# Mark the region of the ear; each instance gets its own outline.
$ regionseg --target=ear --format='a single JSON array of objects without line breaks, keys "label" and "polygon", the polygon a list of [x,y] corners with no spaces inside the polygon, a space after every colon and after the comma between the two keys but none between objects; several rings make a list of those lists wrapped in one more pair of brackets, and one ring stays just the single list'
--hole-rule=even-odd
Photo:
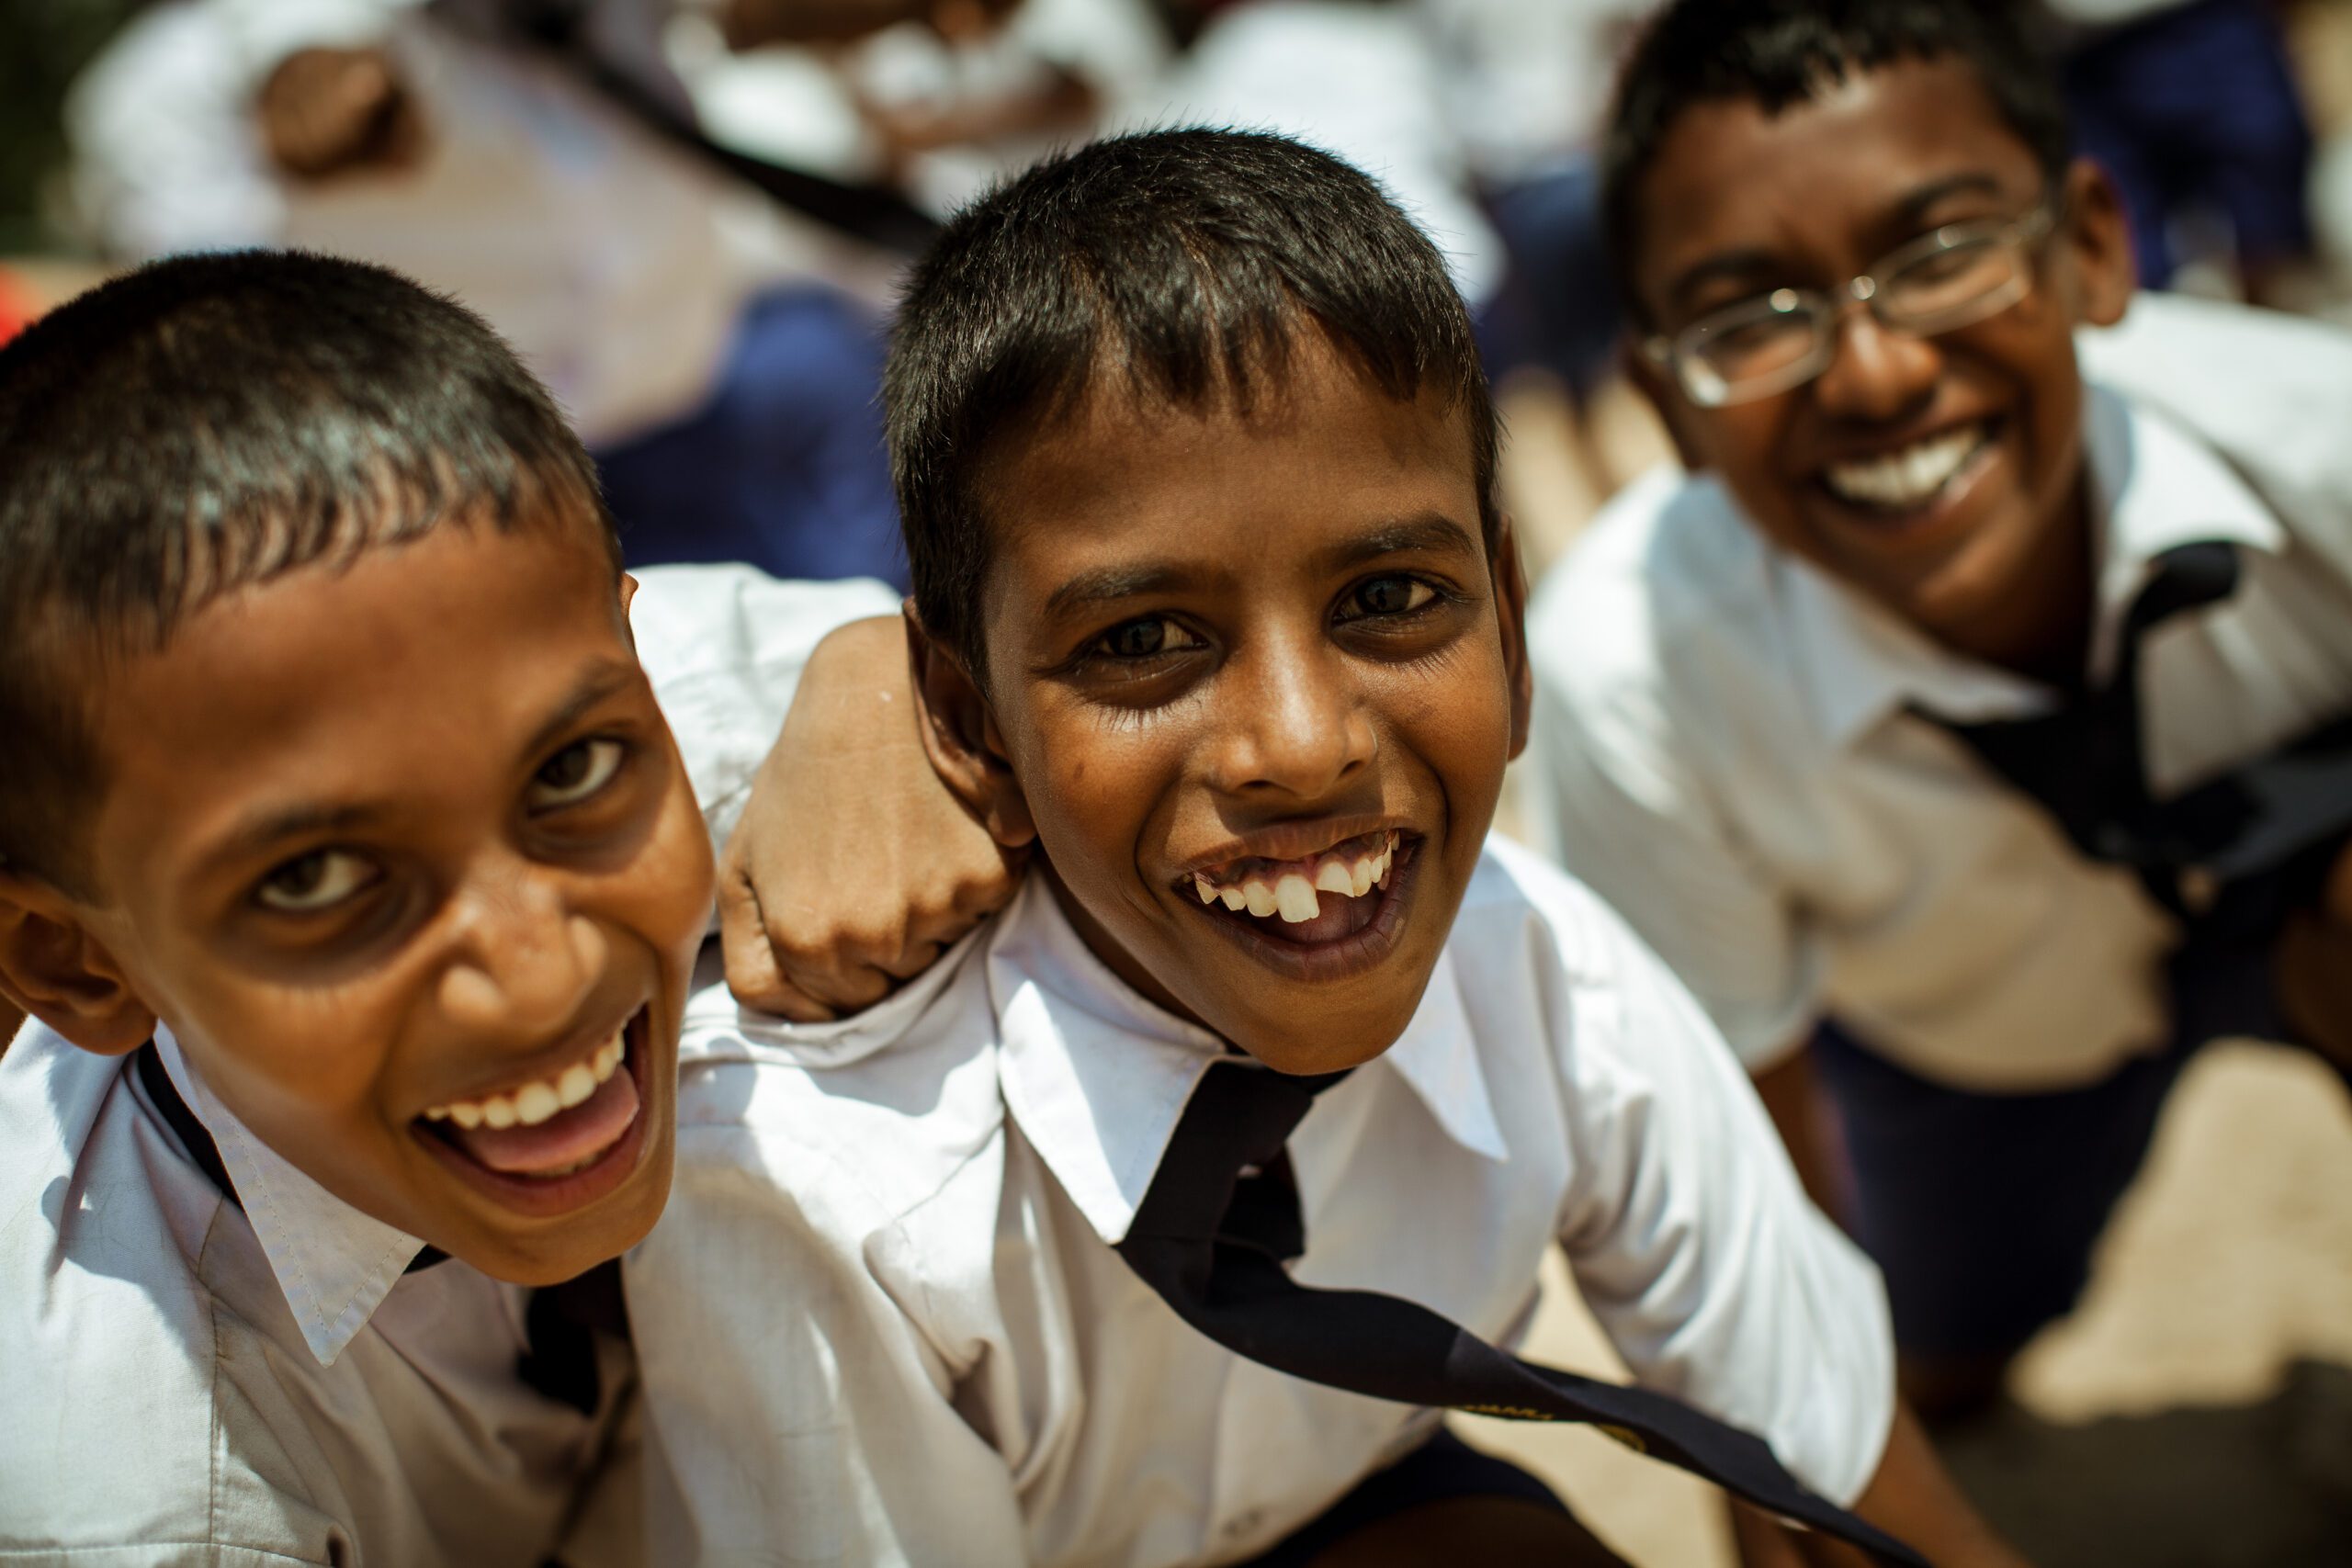
[{"label": "ear", "polygon": [[1007,760],[1006,750],[985,695],[956,654],[926,630],[910,599],[904,606],[913,689],[918,708],[918,727],[928,759],[944,785],[1004,849],[1020,849],[1035,839],[1035,828],[1023,795]]},{"label": "ear", "polygon": [[1532,671],[1527,654],[1525,615],[1528,589],[1512,517],[1505,513],[1498,521],[1491,566],[1498,616],[1511,697],[1510,758],[1517,761],[1528,744],[1532,708]]},{"label": "ear", "polygon": [[0,994],[77,1046],[100,1055],[119,1055],[137,1048],[153,1035],[158,1020],[130,986],[122,966],[74,902],[40,881],[0,870]]},{"label": "ear", "polygon": [[2074,277],[2074,314],[2078,324],[2112,325],[2121,319],[2137,287],[2136,266],[2121,197],[2108,173],[2088,159],[2077,159],[2069,167],[2064,183],[2064,203],[2059,231],[2053,241],[2070,257]]},{"label": "ear", "polygon": [[1619,360],[1622,371],[1657,414],[1685,469],[1696,473],[1706,466],[1695,438],[1695,420],[1701,416],[1681,392],[1670,371],[1645,353],[1640,341],[1630,331],[1621,343]]}]

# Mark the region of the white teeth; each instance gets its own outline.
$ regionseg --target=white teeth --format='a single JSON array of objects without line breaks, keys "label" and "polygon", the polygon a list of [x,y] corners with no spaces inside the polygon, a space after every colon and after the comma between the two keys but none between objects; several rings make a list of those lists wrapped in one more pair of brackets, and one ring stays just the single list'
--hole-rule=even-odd
[{"label": "white teeth", "polygon": [[1831,491],[1846,500],[1890,509],[1914,508],[1935,496],[1979,450],[1986,434],[1984,425],[1972,423],[1914,445],[1905,450],[1871,460],[1828,465],[1824,476]]},{"label": "white teeth", "polygon": [[573,1064],[553,1077],[526,1084],[506,1094],[431,1107],[424,1114],[430,1121],[449,1121],[469,1131],[485,1125],[500,1131],[516,1125],[539,1125],[561,1111],[575,1107],[593,1098],[598,1086],[610,1079],[621,1064],[627,1048],[625,1029],[599,1046],[586,1061]]},{"label": "white teeth", "polygon": [[557,1113],[562,1107],[560,1090],[543,1082],[536,1082],[526,1086],[516,1093],[514,1100],[516,1119],[523,1125],[528,1126],[541,1124]]},{"label": "white teeth", "polygon": [[1319,902],[1315,888],[1305,876],[1294,873],[1284,874],[1278,880],[1274,892],[1278,913],[1286,923],[1301,923],[1317,918],[1319,914]]},{"label": "white teeth", "polygon": [[1204,905],[1221,900],[1229,911],[1246,910],[1257,919],[1278,914],[1287,922],[1298,923],[1317,918],[1320,911],[1319,892],[1345,897],[1363,897],[1375,886],[1386,887],[1399,834],[1393,829],[1380,835],[1378,852],[1350,860],[1329,853],[1310,860],[1307,872],[1290,871],[1281,874],[1271,887],[1262,877],[1250,877],[1238,886],[1219,886],[1204,873],[1193,873],[1193,887]]},{"label": "white teeth", "polygon": [[591,1067],[585,1065],[576,1064],[564,1071],[557,1083],[557,1095],[562,1109],[573,1108],[593,1097],[599,1082]]}]

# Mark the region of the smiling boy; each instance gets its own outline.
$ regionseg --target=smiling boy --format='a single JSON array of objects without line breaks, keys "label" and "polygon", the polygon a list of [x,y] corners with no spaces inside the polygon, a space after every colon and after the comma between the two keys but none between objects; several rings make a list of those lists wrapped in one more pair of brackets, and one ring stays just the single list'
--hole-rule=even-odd
[{"label": "smiling boy", "polygon": [[[2010,1562],[1965,1512],[1894,1407],[1882,1304],[1869,1269],[1803,1196],[1732,1059],[1673,982],[1593,899],[1486,834],[1527,702],[1510,532],[1491,503],[1496,428],[1464,311],[1436,252],[1362,174],[1281,138],[1179,130],[1106,141],[1038,166],[962,214],[916,272],[894,336],[886,406],[916,590],[909,627],[921,721],[938,773],[1002,845],[1033,847],[1040,875],[949,958],[855,1021],[800,1028],[742,1011],[715,985],[689,1005],[677,1200],[628,1269],[651,1423],[668,1469],[655,1549],[681,1559],[991,1564],[1613,1561],[1533,1478],[1444,1436],[1433,1403],[1558,1413],[1557,1385],[1487,1347],[1524,1336],[1545,1250],[1565,1243],[1582,1290],[1642,1382],[1762,1436],[1796,1476],[1951,1562]],[[1764,1453],[1676,1402],[1644,1394],[1623,1435],[1673,1450],[1653,1416]],[[1437,1364],[1492,1369],[1482,1393]]]},{"label": "smiling boy", "polygon": [[1538,813],[1558,853],[1656,945],[1751,1066],[1811,1183],[1826,1169],[1805,1107],[1816,1074],[1840,1114],[1859,1234],[1886,1269],[1908,1391],[1924,1405],[1957,1409],[1989,1398],[2017,1348],[2075,1301],[2105,1216],[2138,1166],[2165,1092],[2192,1048],[2222,1032],[2321,1038],[2351,1023],[2352,929],[2317,907],[2352,789],[2336,785],[2306,844],[2233,883],[2170,804],[2352,711],[2352,343],[2334,329],[2225,307],[2132,299],[2126,228],[2109,180],[2072,155],[2055,83],[1997,8],[1950,0],[1686,0],[1660,15],[1627,65],[1608,152],[1611,209],[1646,381],[1690,468],[1629,490],[1542,589],[1531,618]]},{"label": "smiling boy", "polygon": [[[707,704],[740,667],[782,689],[816,635],[888,597],[850,586],[804,591],[682,571],[635,608],[588,461],[547,395],[477,319],[388,272],[319,257],[252,254],[160,263],[69,303],[0,355],[0,990],[39,1021],[0,1058],[0,1347],[10,1418],[0,1426],[0,1560],[537,1565],[642,1561],[628,1487],[591,1488],[628,1442],[628,1357],[548,1287],[616,1257],[654,1224],[669,1188],[677,1024],[712,902],[710,840],[639,652],[664,662],[711,746],[729,744]],[[695,649],[731,615],[764,626],[756,657]]]}]

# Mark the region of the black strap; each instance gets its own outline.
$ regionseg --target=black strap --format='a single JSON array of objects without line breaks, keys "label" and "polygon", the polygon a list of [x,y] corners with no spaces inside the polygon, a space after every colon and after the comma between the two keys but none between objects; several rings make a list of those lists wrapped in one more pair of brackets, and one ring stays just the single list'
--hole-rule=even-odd
[{"label": "black strap", "polygon": [[500,8],[500,36],[510,45],[537,49],[595,89],[604,98],[656,136],[763,192],[779,204],[852,236],[903,255],[918,255],[939,230],[939,222],[889,186],[847,184],[741,152],[712,141],[690,115],[616,68],[594,49],[585,35],[586,0],[510,0]]},{"label": "black strap", "polygon": [[1966,743],[1990,769],[2040,806],[2085,857],[2131,868],[2154,899],[2181,919],[2188,938],[2174,964],[2177,993],[2188,974],[2235,967],[2253,975],[2266,968],[2268,947],[2290,913],[2316,900],[2329,869],[2352,838],[2352,716],[2340,717],[2273,751],[2176,796],[2158,801],[2148,788],[2140,675],[2143,643],[2148,635],[2177,615],[2222,602],[2236,592],[2241,568],[2235,547],[2219,540],[2177,547],[2155,558],[2155,570],[2124,618],[2113,676],[2104,687],[2078,692],[2054,712],[2031,717],[1965,724],[1921,712]]},{"label": "black strap", "polygon": [[1590,1424],[1638,1451],[1691,1472],[1766,1509],[1851,1542],[1885,1562],[1925,1568],[1925,1559],[1904,1544],[1808,1490],[1783,1468],[1762,1439],[1657,1391],[1600,1382],[1520,1359],[1419,1304],[1376,1292],[1311,1289],[1294,1282],[1283,1266],[1303,1252],[1306,1235],[1284,1143],[1319,1092],[1340,1076],[1296,1079],[1250,1065],[1221,1061],[1211,1067],[1193,1095],[1119,1253],[1193,1327],[1242,1357],[1309,1382],[1400,1403],[1522,1419]]}]

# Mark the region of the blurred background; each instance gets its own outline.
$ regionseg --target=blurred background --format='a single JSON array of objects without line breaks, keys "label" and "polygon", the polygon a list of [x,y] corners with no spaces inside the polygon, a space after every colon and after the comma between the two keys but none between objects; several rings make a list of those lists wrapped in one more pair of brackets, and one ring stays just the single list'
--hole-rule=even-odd
[{"label": "blurred background", "polygon": [[[1619,486],[1670,453],[1617,369],[1619,323],[1600,242],[1593,155],[1613,62],[1647,7],[1634,0],[0,0],[0,337],[114,269],[171,251],[289,243],[378,259],[455,294],[489,318],[555,390],[596,457],[632,562],[747,558],[785,575],[903,577],[874,399],[893,281],[941,217],[991,179],[1060,142],[1115,128],[1202,120],[1292,130],[1377,173],[1437,237],[1475,313],[1509,432],[1500,482],[1538,575]],[[1949,1457],[1991,1515],[2047,1564],[2352,1564],[2352,1110],[2315,1063],[2248,1044],[2206,1053],[2173,1100],[2150,1166],[2109,1236],[2090,1296],[2028,1354],[2007,1409],[1945,1438]],[[2352,0],[2045,0],[2033,20],[2073,102],[2079,140],[2125,189],[2143,282],[2352,321]],[[1464,1430],[1544,1471],[1622,1551],[1650,1564],[1726,1564],[1729,1549],[1697,1485],[1579,1431],[1466,1422]],[[1610,1358],[1560,1273],[1538,1332],[1538,1353],[1600,1369]]]}]

